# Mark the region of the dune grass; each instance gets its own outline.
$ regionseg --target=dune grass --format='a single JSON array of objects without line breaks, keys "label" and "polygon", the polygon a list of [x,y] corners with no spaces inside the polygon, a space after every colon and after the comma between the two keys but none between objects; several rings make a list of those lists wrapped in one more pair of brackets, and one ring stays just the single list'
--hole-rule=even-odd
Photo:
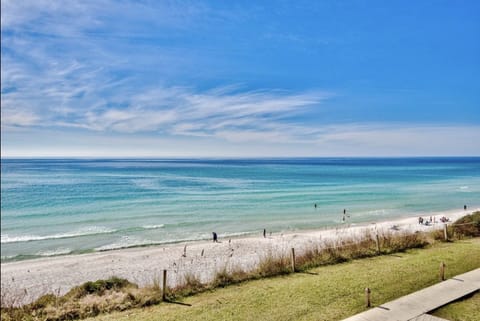
[{"label": "dune grass", "polygon": [[[46,294],[29,304],[19,306],[16,302],[22,302],[21,291],[18,296],[7,291],[2,291],[1,300],[1,312],[2,320],[11,321],[17,321],[44,320],[57,321],[80,319],[114,311],[120,311],[157,304],[161,302],[162,294],[158,277],[152,286],[140,288],[127,280],[114,278],[85,283],[72,289],[64,295]],[[317,266],[340,263],[355,259],[404,251],[411,248],[418,248],[423,247],[435,241],[429,233],[382,233],[379,238],[382,250],[378,252],[371,234],[366,232],[365,234],[335,241],[327,241],[320,244],[312,244],[296,257],[296,271],[301,272]],[[289,256],[284,253],[270,253],[263,257],[257,267],[251,270],[243,270],[237,267],[216,271],[211,282],[203,283],[192,273],[183,275],[184,280],[172,288],[167,289],[166,297],[171,301],[176,299],[219,288],[251,280],[289,274],[293,272]]]},{"label": "dune grass", "polygon": [[473,296],[468,297],[460,301],[449,304],[448,305],[437,310],[432,314],[438,317],[444,318],[451,321],[476,321],[480,320],[480,292],[476,292]]},{"label": "dune grass", "polygon": [[[184,306],[177,304],[165,303],[155,306],[98,316],[88,320],[92,321],[135,320],[149,321],[162,320],[339,320],[364,310],[364,288],[368,286],[372,289],[372,304],[378,305],[434,284],[438,282],[438,265],[443,260],[447,265],[446,276],[451,277],[480,267],[480,239],[476,238],[452,243],[439,243],[424,249],[413,249],[402,253],[361,259],[312,269],[304,272],[271,278],[254,280],[210,291],[184,298],[181,303],[192,306]],[[480,319],[480,313],[477,309],[476,319]]]},{"label": "dune grass", "polygon": [[[9,321],[49,320],[54,321],[70,320],[96,316],[100,314],[137,308],[143,308],[160,303],[162,295],[158,278],[151,286],[140,288],[126,280],[113,277],[111,279],[85,283],[72,289],[65,295],[46,294],[32,303],[20,306],[14,302],[21,302],[21,298],[2,290],[1,301],[1,313],[2,319]],[[443,234],[436,232],[430,233],[402,233],[383,232],[375,239],[369,232],[349,238],[344,238],[334,241],[328,241],[321,244],[312,244],[301,252],[295,259],[295,271],[309,275],[313,275],[311,269],[321,266],[339,264],[362,258],[371,258],[380,255],[391,255],[397,252],[397,258],[403,256],[398,254],[410,249],[423,248],[430,245],[432,249],[441,246],[437,240],[443,240]],[[181,300],[186,297],[228,286],[236,285],[250,281],[273,277],[286,276],[292,273],[292,267],[289,256],[284,253],[271,253],[261,259],[257,267],[252,270],[244,270],[234,267],[230,269],[225,268],[216,272],[212,281],[205,283],[201,283],[195,274],[183,274],[184,280],[172,288],[168,288],[166,295],[169,301]],[[462,233],[464,231],[477,233],[480,228],[480,213],[478,212],[471,216],[465,216],[465,223],[458,226],[462,229],[455,231],[450,231],[449,242],[477,234]],[[351,272],[343,278],[349,279]],[[347,283],[340,286],[352,286]],[[380,294],[384,289],[379,289]]]}]

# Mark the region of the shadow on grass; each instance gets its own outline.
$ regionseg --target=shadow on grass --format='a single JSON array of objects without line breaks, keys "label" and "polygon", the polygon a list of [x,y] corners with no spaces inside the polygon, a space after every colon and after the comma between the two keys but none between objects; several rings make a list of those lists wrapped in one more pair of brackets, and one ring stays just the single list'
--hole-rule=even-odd
[{"label": "shadow on grass", "polygon": [[163,302],[167,303],[180,305],[185,306],[189,306],[189,307],[193,305],[186,303],[178,301],[170,300],[166,300]]},{"label": "shadow on grass", "polygon": [[296,273],[306,274],[311,275],[319,275],[318,273],[306,271],[296,271]]},{"label": "shadow on grass", "polygon": [[393,254],[389,254],[388,256],[400,258],[404,258],[403,257],[402,255]]}]

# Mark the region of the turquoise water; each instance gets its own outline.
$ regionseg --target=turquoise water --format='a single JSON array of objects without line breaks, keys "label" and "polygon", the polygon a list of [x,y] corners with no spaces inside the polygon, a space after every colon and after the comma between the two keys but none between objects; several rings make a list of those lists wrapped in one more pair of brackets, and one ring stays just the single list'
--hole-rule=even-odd
[{"label": "turquoise water", "polygon": [[350,223],[365,222],[421,213],[459,209],[465,204],[477,208],[480,204],[480,158],[407,158],[403,159],[331,158],[313,159],[275,159],[219,160],[215,159],[155,160],[134,159],[74,160],[59,159],[25,160],[2,159],[1,168],[1,243],[2,261],[35,257],[105,250],[125,247],[167,243],[210,238],[212,230],[221,236],[258,233],[265,228],[273,232],[341,224],[343,209],[348,209]]}]

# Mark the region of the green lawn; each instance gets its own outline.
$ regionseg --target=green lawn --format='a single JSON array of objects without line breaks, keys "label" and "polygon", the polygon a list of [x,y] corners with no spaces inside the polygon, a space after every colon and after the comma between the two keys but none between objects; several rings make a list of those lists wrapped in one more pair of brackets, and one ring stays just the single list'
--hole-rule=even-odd
[{"label": "green lawn", "polygon": [[88,320],[104,321],[127,320],[249,320],[339,320],[364,310],[364,290],[367,286],[371,288],[373,305],[378,305],[431,285],[437,282],[440,261],[446,262],[446,276],[451,277],[480,267],[480,239],[453,242],[452,243],[441,243],[426,249],[413,250],[393,255],[356,260],[351,262],[312,269],[307,273],[298,273],[286,276],[252,281],[200,294],[184,299],[182,303],[190,304],[191,306],[164,303],[153,307],[103,315]]},{"label": "green lawn", "polygon": [[480,293],[478,292],[471,297],[465,299],[448,305],[436,311],[433,315],[453,321],[476,321],[480,320]]}]

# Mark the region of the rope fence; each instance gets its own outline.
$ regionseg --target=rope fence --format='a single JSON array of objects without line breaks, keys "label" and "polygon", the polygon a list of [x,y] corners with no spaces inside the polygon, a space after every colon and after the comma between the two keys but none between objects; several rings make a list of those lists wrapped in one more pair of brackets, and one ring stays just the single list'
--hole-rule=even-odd
[{"label": "rope fence", "polygon": [[[195,276],[201,274],[209,274],[210,278],[214,278],[216,273],[223,271],[229,272],[238,270],[247,273],[254,271],[258,267],[262,260],[261,255],[254,262],[246,263],[235,261],[236,256],[231,260],[234,255],[234,249],[229,247],[229,249],[225,251],[223,259],[220,256],[218,261],[213,262],[209,261],[212,258],[204,255],[204,249],[201,256],[195,255],[195,259],[190,262],[178,262],[178,267],[169,267],[163,270],[164,277],[170,274],[174,274],[177,279],[175,285],[180,285],[178,278],[188,276]],[[341,240],[324,240],[323,244],[317,243],[305,244],[297,249],[292,247],[278,251],[279,254],[273,256],[273,259],[281,259],[285,260],[286,267],[290,267],[291,272],[297,272],[297,260],[310,251],[318,251],[318,252],[334,250],[342,250],[354,246],[365,246],[365,243],[371,242],[371,247],[374,247],[377,253],[381,253],[382,244],[385,242],[385,229],[379,232],[375,226],[375,230],[371,229],[368,234],[368,229],[364,231],[363,238],[356,240],[345,242]],[[457,223],[442,223],[438,222],[437,224],[443,224],[444,236],[445,240],[448,241],[447,227],[454,227],[478,224],[477,222]],[[198,265],[198,261],[196,266],[186,267],[200,258],[205,258],[207,262],[203,267]],[[426,235],[433,231],[417,231],[408,234],[416,234],[420,233]],[[187,259],[187,248],[185,245],[183,253],[182,259]],[[164,287],[164,291],[167,291],[167,281],[162,280]],[[400,231],[393,229],[392,236]],[[336,230],[341,232],[342,228],[336,228]],[[266,251],[263,255],[269,255]],[[333,245],[327,243],[331,241]],[[370,237],[366,237],[369,233]]]},{"label": "rope fence", "polygon": [[[241,262],[236,262],[232,263],[229,270],[230,261],[230,257],[225,261],[220,261],[213,263],[208,263],[203,267],[196,266],[191,268],[185,267],[185,262],[179,262],[177,267],[171,267],[163,269],[163,277],[168,279],[168,275],[173,274],[176,279],[174,283],[162,279],[163,290],[165,294],[168,292],[168,283],[173,286],[180,285],[182,280],[177,279],[184,277],[183,281],[190,276],[196,277],[200,274],[210,274],[210,280],[214,278],[216,273],[225,270],[226,272],[238,270],[248,273],[254,271],[262,261],[260,257],[255,263],[245,264],[241,264]],[[292,247],[288,250],[280,251],[281,253],[275,256],[274,259],[284,259],[285,268],[289,266],[292,273],[297,271],[297,259],[309,251],[318,251],[320,254],[322,251],[339,250],[354,246],[360,246],[371,241],[371,248],[375,247],[377,253],[381,253],[381,244],[380,239],[384,237],[383,233],[381,237],[376,229],[374,233],[370,233],[370,237],[347,242],[333,240],[334,244],[330,246],[325,244],[315,244],[315,246],[309,248],[305,246],[296,253],[296,249]],[[187,249],[184,249],[185,256],[182,256],[182,259],[186,258]],[[204,256],[200,256],[202,257],[208,259]],[[422,232],[426,234],[428,232]]]},{"label": "rope fence", "polygon": [[469,222],[467,223],[458,223],[460,224],[455,223],[451,224],[446,224],[449,226],[460,226],[467,225],[480,224],[477,222]]}]

